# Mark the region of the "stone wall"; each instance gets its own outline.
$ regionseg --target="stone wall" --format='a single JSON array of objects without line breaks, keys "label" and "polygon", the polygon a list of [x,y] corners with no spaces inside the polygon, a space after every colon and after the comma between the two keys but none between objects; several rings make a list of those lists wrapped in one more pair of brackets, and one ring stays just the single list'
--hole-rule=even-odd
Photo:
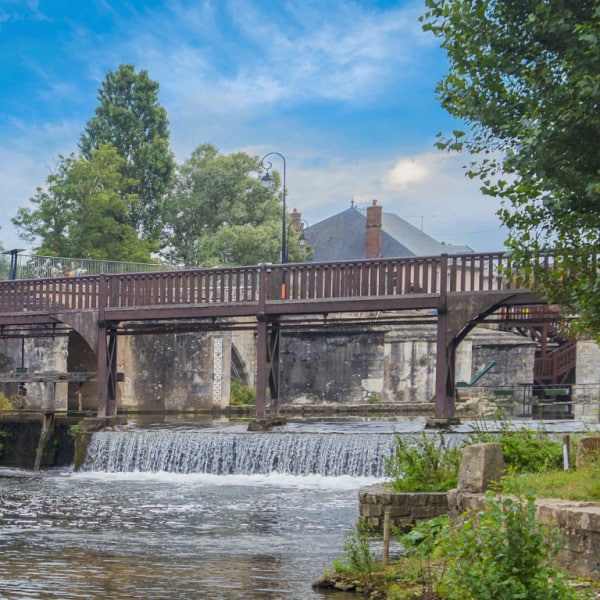
[{"label": "stone wall", "polygon": [[390,512],[390,521],[392,525],[402,530],[409,530],[416,522],[430,519],[448,513],[448,501],[446,492],[414,493],[398,493],[392,491],[384,485],[374,485],[359,489],[359,520],[380,533],[383,529],[384,512]]},{"label": "stone wall", "polygon": [[191,411],[216,407],[223,408],[229,404],[231,349],[230,333],[224,332],[211,332],[131,336],[119,338],[118,357],[118,370],[122,375],[122,382],[118,384],[118,405],[120,410],[137,411]]},{"label": "stone wall", "polygon": [[[352,329],[332,329],[283,333],[280,350],[282,407],[309,409],[319,405],[342,410],[359,406],[386,407],[390,410],[429,408],[434,397],[435,379],[436,329],[434,325],[415,324],[391,326],[378,324],[375,312],[371,326]],[[118,371],[123,380],[118,385],[118,406],[120,410],[178,411],[201,410],[228,406],[232,363],[243,384],[254,387],[256,379],[256,336],[253,330],[239,330],[234,332],[205,332],[178,334],[120,336],[118,340]],[[468,382],[493,360],[497,364],[473,387],[459,388],[460,400],[476,403],[478,416],[494,413],[498,407],[530,405],[530,398],[523,399],[518,383],[532,381],[535,344],[520,336],[478,325],[457,348],[456,380]],[[98,370],[95,354],[79,334],[73,333],[67,338],[41,338],[25,340],[25,364],[31,370],[72,370],[81,365],[91,372]],[[47,408],[52,402],[51,395],[56,394],[54,404],[57,409],[94,410],[97,404],[97,387],[94,381],[80,384],[32,384],[22,402],[24,408]],[[600,388],[600,348],[591,342],[581,342],[578,351],[578,385],[574,388],[575,414],[597,419]],[[0,372],[13,371],[21,362],[21,340],[0,340]],[[9,395],[17,392],[15,384],[3,386]],[[518,390],[511,397],[496,394],[510,389]],[[472,410],[469,405],[459,402],[456,408]]]},{"label": "stone wall", "polygon": [[[382,403],[411,405],[431,403],[435,392],[436,328],[432,325],[403,325],[391,327],[378,325],[374,314],[372,327],[353,330],[324,330],[285,334],[282,339],[282,359],[281,380],[284,404],[347,404]],[[479,326],[457,348],[456,379],[468,381],[494,359],[497,364],[481,381],[487,386],[515,386],[515,381],[532,382],[535,344],[521,336]]]},{"label": "stone wall", "polygon": [[383,352],[385,332],[361,329],[341,332],[322,330],[310,332],[300,332],[285,337],[280,354],[282,363],[281,379],[284,401],[300,404],[341,403],[368,403],[382,400],[383,386]]}]

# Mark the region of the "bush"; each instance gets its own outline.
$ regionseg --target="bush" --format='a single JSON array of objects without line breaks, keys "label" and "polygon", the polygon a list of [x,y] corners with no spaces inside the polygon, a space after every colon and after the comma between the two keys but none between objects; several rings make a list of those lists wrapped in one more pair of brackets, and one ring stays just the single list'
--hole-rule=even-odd
[{"label": "bush", "polygon": [[446,491],[455,487],[457,483],[461,457],[461,451],[459,447],[449,445],[441,432],[436,435],[421,433],[419,437],[407,439],[400,434],[396,435],[393,454],[386,462],[386,472],[393,479],[390,485],[395,492],[429,492]]},{"label": "bush", "polygon": [[6,410],[10,410],[14,409],[13,402],[11,398],[4,392],[0,390],[0,411]]},{"label": "bush", "polygon": [[538,473],[561,468],[563,460],[562,442],[552,439],[548,433],[542,429],[533,430],[522,427],[516,429],[511,427],[509,423],[502,421],[495,423],[494,431],[490,431],[484,423],[477,424],[474,431],[469,436],[469,443],[496,442],[502,445],[505,464],[508,470],[515,473]]},{"label": "bush", "polygon": [[577,597],[563,574],[558,571],[551,562],[560,549],[560,539],[557,531],[540,523],[537,516],[533,497],[514,487],[509,490],[517,496],[498,496],[493,491],[487,494],[483,511],[466,515],[462,522],[448,528],[446,538],[442,543],[441,551],[446,563],[446,571],[440,583],[440,589],[443,597],[449,600],[570,600]]},{"label": "bush", "polygon": [[344,540],[344,558],[347,563],[336,562],[336,571],[347,574],[351,572],[354,577],[359,577],[363,585],[368,585],[372,583],[373,574],[377,569],[379,565],[371,550],[370,529],[363,523],[358,523],[355,528],[347,533]]},{"label": "bush", "polygon": [[245,406],[254,405],[256,402],[256,391],[252,388],[245,386],[236,380],[232,379],[231,381],[230,398],[230,404],[237,406]]}]

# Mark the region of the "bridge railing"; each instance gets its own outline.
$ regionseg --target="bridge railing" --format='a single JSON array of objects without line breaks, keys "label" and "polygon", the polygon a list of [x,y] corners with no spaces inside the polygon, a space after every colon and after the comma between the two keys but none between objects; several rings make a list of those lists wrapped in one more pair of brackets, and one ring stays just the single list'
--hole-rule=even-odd
[{"label": "bridge railing", "polygon": [[510,264],[506,254],[500,253],[448,255],[424,257],[351,261],[332,263],[308,263],[275,265],[269,266],[269,285],[267,293],[267,299],[310,300],[356,297],[392,296],[417,293],[428,294],[438,294],[441,288],[442,272],[446,271],[447,291],[459,292],[503,290],[511,287],[510,280],[505,274],[510,272]]},{"label": "bridge railing", "polygon": [[108,308],[134,308],[140,306],[198,304],[222,304],[240,302],[257,302],[259,290],[259,266],[199,269],[152,273],[121,274],[107,277],[108,291]]},{"label": "bridge railing", "polygon": [[[383,259],[368,261],[351,261],[332,263],[307,263],[274,265],[270,268],[269,279],[270,283],[267,298],[271,300],[281,299],[296,300],[312,300],[357,297],[391,296],[412,293],[437,293],[439,289],[439,256],[409,259]],[[280,283],[285,283],[285,296],[282,296]]]},{"label": "bridge railing", "polygon": [[133,308],[147,306],[230,303],[291,300],[301,301],[363,297],[395,296],[409,294],[439,294],[443,284],[449,292],[470,292],[507,289],[516,285],[511,277],[508,257],[501,253],[491,253],[339,262],[335,263],[307,263],[219,268],[90,276],[59,277],[38,279],[0,281],[0,312],[54,310],[79,310],[99,308],[99,302],[105,302],[106,308]]},{"label": "bridge railing", "polygon": [[82,276],[74,278],[56,278],[0,281],[0,312],[30,312],[41,311],[94,309],[98,307],[99,276],[91,277]]},{"label": "bridge railing", "polygon": [[448,292],[491,291],[509,289],[511,285],[511,268],[509,258],[504,252],[482,254],[478,253],[454,255],[447,256],[448,268]]}]

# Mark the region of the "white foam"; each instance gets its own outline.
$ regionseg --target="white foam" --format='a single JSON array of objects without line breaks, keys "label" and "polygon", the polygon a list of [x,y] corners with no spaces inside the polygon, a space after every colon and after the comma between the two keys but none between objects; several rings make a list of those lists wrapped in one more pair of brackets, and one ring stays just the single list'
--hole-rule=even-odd
[{"label": "white foam", "polygon": [[343,476],[333,477],[318,475],[293,475],[275,472],[267,474],[251,474],[219,475],[200,473],[194,473],[184,474],[161,471],[155,472],[108,472],[96,471],[94,472],[74,472],[69,476],[76,479],[107,482],[114,481],[153,482],[174,483],[182,485],[199,486],[268,486],[288,488],[307,489],[354,490],[364,486],[385,481],[381,478]]}]

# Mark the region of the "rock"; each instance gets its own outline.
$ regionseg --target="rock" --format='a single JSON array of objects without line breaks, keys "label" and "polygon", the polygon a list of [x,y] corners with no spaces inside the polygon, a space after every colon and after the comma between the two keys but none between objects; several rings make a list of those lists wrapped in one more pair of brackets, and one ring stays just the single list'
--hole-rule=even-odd
[{"label": "rock", "polygon": [[277,418],[260,419],[256,419],[249,422],[248,427],[248,431],[270,431],[273,427],[278,426],[282,426],[287,423],[286,419],[282,417],[275,417]]},{"label": "rock", "polygon": [[463,454],[460,468],[457,488],[459,492],[468,493],[482,493],[486,491],[490,483],[500,480],[504,474],[504,463],[502,447],[499,443],[480,443],[466,447]]},{"label": "rock", "polygon": [[334,583],[330,577],[326,575],[314,581],[310,586],[314,589],[333,589]]},{"label": "rock", "polygon": [[578,446],[576,458],[576,467],[580,468],[592,462],[598,461],[600,457],[600,436],[589,436],[581,439]]}]

